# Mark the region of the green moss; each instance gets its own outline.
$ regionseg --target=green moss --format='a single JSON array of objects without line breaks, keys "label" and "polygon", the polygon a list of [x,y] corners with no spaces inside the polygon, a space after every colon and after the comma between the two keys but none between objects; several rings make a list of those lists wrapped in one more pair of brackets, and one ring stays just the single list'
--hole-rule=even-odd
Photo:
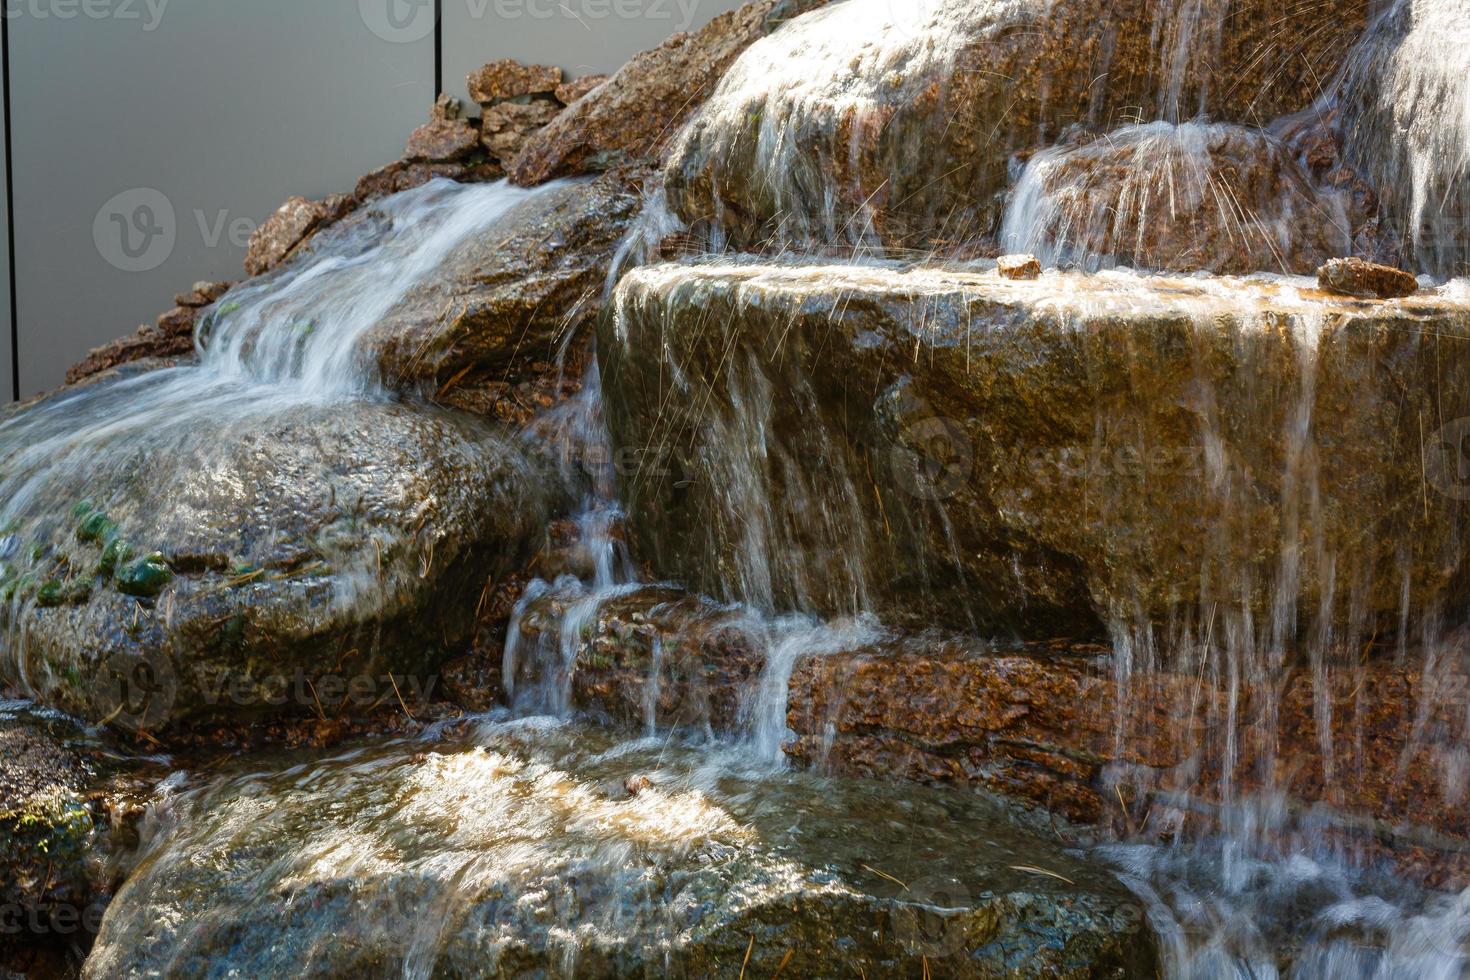
[{"label": "green moss", "polygon": [[102,542],[116,536],[117,532],[117,526],[103,511],[95,511],[83,518],[78,526],[76,534],[78,540],[91,543]]},{"label": "green moss", "polygon": [[158,595],[173,577],[173,572],[161,552],[155,552],[128,563],[117,570],[115,580],[118,590],[125,594],[140,597],[152,597]]},{"label": "green moss", "polygon": [[49,580],[42,585],[38,591],[36,597],[37,604],[45,609],[61,605],[65,600],[65,587],[63,583],[57,580]]},{"label": "green moss", "polygon": [[90,500],[83,499],[76,502],[71,509],[71,513],[73,517],[80,520],[93,512],[95,508]]},{"label": "green moss", "polygon": [[128,561],[133,555],[131,546],[125,539],[118,535],[114,535],[104,548],[97,566],[97,572],[105,577],[111,577],[120,565]]}]

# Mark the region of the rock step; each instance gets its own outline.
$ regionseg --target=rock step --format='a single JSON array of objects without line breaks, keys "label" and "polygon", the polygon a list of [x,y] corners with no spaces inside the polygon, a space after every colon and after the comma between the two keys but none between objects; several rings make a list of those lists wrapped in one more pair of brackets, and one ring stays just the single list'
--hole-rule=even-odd
[{"label": "rock step", "polygon": [[1179,278],[1049,272],[1034,280],[1007,280],[985,266],[775,265],[735,260],[645,267],[623,278],[601,327],[599,355],[614,446],[643,460],[622,486],[632,549],[660,577],[723,600],[830,615],[869,609],[888,622],[1000,635],[1099,637],[1118,624],[1252,620],[1290,645],[1322,622],[1366,633],[1398,629],[1405,595],[1414,614],[1455,611],[1468,593],[1464,530],[1470,517],[1457,453],[1470,413],[1470,304],[1450,286],[1398,300],[1362,301],[1321,293],[1309,279]]}]

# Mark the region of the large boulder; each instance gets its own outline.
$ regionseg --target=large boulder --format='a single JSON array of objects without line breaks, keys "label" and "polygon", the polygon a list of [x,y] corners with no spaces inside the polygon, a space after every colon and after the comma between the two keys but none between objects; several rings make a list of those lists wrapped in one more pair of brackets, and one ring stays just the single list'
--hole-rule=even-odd
[{"label": "large boulder", "polygon": [[666,173],[671,205],[689,222],[717,230],[742,247],[765,242],[847,246],[877,242],[892,248],[940,248],[993,241],[1012,154],[1052,144],[1072,124],[1106,130],[1127,119],[1187,120],[1202,111],[1217,119],[1262,126],[1282,113],[1302,108],[1366,23],[1364,0],[1339,0],[1297,8],[1286,31],[1279,5],[1263,0],[1200,5],[1131,0],[1103,5],[1079,0],[1017,0],[979,4],[966,0],[851,0],[807,13],[746,49],[670,151]]},{"label": "large boulder", "polygon": [[270,389],[201,383],[188,368],[64,391],[7,418],[0,479],[7,489],[3,576],[5,633],[0,677],[74,714],[151,733],[186,724],[241,721],[284,712],[326,717],[419,694],[436,664],[469,635],[475,602],[487,578],[514,567],[545,524],[546,489],[516,441],[471,418],[413,405],[374,401],[275,400]]},{"label": "large boulder", "polygon": [[639,53],[586,97],[576,99],[547,126],[527,138],[516,156],[506,163],[506,172],[515,182],[529,186],[555,177],[605,170],[624,163],[644,163],[656,160],[739,54],[781,22],[825,0],[753,0],[737,10],[720,14],[695,33],[677,33],[658,47]]},{"label": "large boulder", "polygon": [[240,971],[255,975],[589,976],[916,976],[928,968],[942,977],[1122,977],[1155,975],[1158,955],[1145,915],[1111,874],[1012,820],[1003,809],[977,796],[783,773],[715,772],[706,752],[660,741],[622,746],[605,734],[544,721],[484,726],[440,741],[381,746],[272,772],[254,761],[172,799],[171,817],[111,906],[83,976],[107,978]]},{"label": "large boulder", "polygon": [[637,213],[639,197],[621,180],[604,177],[589,181],[567,182],[539,189],[498,219],[491,233],[469,238],[361,339],[385,382],[397,388],[420,388],[431,398],[463,408],[493,413],[497,395],[538,372],[553,372],[559,349],[595,319],[617,246]]},{"label": "large boulder", "polygon": [[1121,264],[1145,269],[1243,274],[1258,270],[1311,274],[1327,259],[1351,251],[1353,235],[1345,194],[1314,187],[1283,143],[1261,130],[1228,124],[1158,122],[1122,128],[1097,138],[1065,142],[1032,155],[1011,195],[999,243],[1004,250],[1039,255],[1044,265],[1075,264],[1091,270]]},{"label": "large boulder", "polygon": [[888,621],[1052,635],[1100,634],[1104,624],[1196,623],[1201,630],[1237,628],[1285,645],[1317,626],[1396,630],[1406,610],[1456,613],[1466,596],[1466,490],[1460,452],[1470,410],[1469,306],[1449,288],[1399,300],[1363,302],[1319,293],[1310,280],[1164,279],[1115,272],[1014,281],[974,268],[720,263],[643,267],[622,279],[600,339],[604,394],[615,447],[639,461],[622,472],[630,543],[656,574],[714,596],[775,610],[876,611]]}]

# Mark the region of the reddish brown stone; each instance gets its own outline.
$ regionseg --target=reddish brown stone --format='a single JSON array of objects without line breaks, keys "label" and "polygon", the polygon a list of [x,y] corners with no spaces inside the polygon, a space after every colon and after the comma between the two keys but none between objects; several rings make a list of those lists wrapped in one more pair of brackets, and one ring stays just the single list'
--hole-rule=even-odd
[{"label": "reddish brown stone", "polygon": [[558,85],[554,92],[556,99],[565,105],[569,105],[581,98],[607,80],[610,76],[602,74],[596,74],[581,77]]},{"label": "reddish brown stone", "polygon": [[677,33],[655,48],[638,54],[596,90],[595,97],[579,99],[549,125],[534,135],[506,169],[512,180],[523,185],[535,185],[553,177],[606,169],[621,162],[657,157],[742,51],[774,27],[777,10],[788,16],[815,5],[815,0],[791,3],[780,0],[754,0],[737,10],[719,15],[696,33]]},{"label": "reddish brown stone", "polygon": [[490,105],[502,100],[531,95],[554,93],[562,82],[563,73],[559,67],[544,65],[527,65],[511,59],[503,59],[488,63],[467,76],[467,86],[472,100],[482,105]]},{"label": "reddish brown stone", "polygon": [[553,120],[562,109],[557,103],[547,100],[537,100],[526,103],[505,102],[486,108],[481,120],[480,142],[493,158],[504,161],[512,158],[530,135]]},{"label": "reddish brown stone", "polygon": [[1005,278],[1016,280],[1035,279],[1039,277],[1042,271],[1040,263],[1034,255],[1008,255],[1000,256],[997,260],[997,273]]},{"label": "reddish brown stone", "polygon": [[479,136],[477,128],[473,122],[463,118],[459,101],[441,94],[432,109],[430,121],[414,130],[408,140],[406,157],[413,161],[442,162],[453,161],[468,155],[476,148]]},{"label": "reddish brown stone", "polygon": [[259,275],[278,265],[306,238],[320,226],[340,218],[351,207],[345,197],[337,195],[320,201],[313,201],[297,196],[289,199],[250,236],[245,265],[248,275]]},{"label": "reddish brown stone", "polygon": [[1389,298],[1409,296],[1419,290],[1415,275],[1404,270],[1367,261],[1360,257],[1330,259],[1319,268],[1317,275],[1320,288],[1328,292],[1367,298]]}]

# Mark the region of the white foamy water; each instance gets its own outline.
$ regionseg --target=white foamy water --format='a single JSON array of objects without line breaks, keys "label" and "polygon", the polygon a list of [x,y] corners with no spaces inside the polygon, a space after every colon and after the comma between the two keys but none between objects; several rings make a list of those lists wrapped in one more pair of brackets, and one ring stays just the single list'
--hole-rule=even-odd
[{"label": "white foamy water", "polygon": [[89,474],[110,464],[141,465],[210,429],[227,435],[240,421],[309,406],[386,397],[370,355],[357,342],[470,236],[488,229],[511,208],[537,194],[508,184],[464,185],[438,180],[385,200],[316,240],[305,255],[268,275],[233,288],[200,319],[199,364],[150,372],[110,383],[89,385],[58,395],[0,421],[0,520],[19,519],[37,507],[71,503],[57,500],[58,487],[85,488]]}]

